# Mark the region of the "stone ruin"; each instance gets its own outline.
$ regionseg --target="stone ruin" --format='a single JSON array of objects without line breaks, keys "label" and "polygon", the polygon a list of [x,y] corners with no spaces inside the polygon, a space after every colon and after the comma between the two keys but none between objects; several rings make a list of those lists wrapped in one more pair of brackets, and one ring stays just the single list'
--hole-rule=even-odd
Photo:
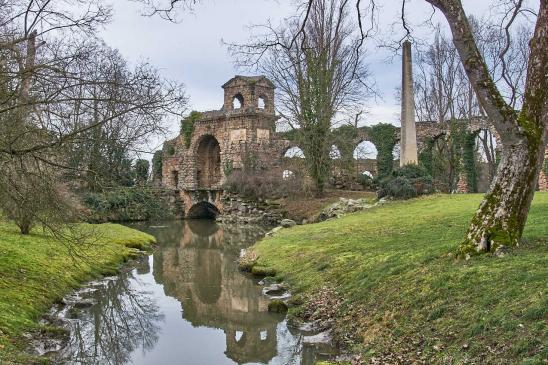
[{"label": "stone ruin", "polygon": [[224,93],[224,104],[220,110],[202,112],[194,124],[194,130],[187,148],[183,135],[179,135],[175,139],[165,142],[163,151],[162,186],[178,191],[184,207],[185,216],[191,217],[214,216],[222,210],[222,187],[229,172],[243,169],[250,159],[256,168],[265,170],[279,168],[280,162],[289,142],[280,138],[279,134],[275,132],[275,123],[278,118],[275,114],[274,105],[274,85],[264,76],[236,76],[223,85]]},{"label": "stone ruin", "polygon": [[[224,101],[222,109],[202,112],[194,123],[194,129],[188,141],[183,134],[164,143],[161,186],[176,193],[176,199],[181,205],[184,216],[189,218],[208,217],[212,218],[225,211],[226,197],[223,198],[223,185],[227,177],[232,172],[244,169],[246,164],[252,163],[254,168],[283,176],[286,172],[284,168],[300,168],[283,155],[290,149],[299,146],[294,142],[283,138],[283,134],[276,132],[275,124],[278,119],[275,113],[274,100],[274,84],[264,76],[243,76],[237,75],[224,84]],[[408,99],[412,98],[412,90],[406,94],[407,105],[402,105],[402,129],[405,134],[401,139],[402,149],[400,163],[414,163],[417,159],[417,151],[423,148],[427,139],[440,138],[448,134],[450,130],[450,123],[424,122],[414,122],[414,110]],[[498,135],[484,118],[476,118],[466,125],[471,132],[486,128],[492,132],[500,146]],[[366,170],[376,174],[376,159],[360,159],[355,161],[356,170]],[[402,87],[410,88],[412,80],[405,75],[410,72],[410,53],[404,53],[402,81]],[[347,142],[353,146],[352,151],[361,143],[370,140],[366,129],[358,128],[357,138]],[[541,191],[547,188],[546,177],[542,171],[539,181]],[[467,192],[467,181],[459,181],[458,187],[460,192]],[[353,156],[341,156],[346,159]],[[488,182],[482,185],[487,188]]]}]

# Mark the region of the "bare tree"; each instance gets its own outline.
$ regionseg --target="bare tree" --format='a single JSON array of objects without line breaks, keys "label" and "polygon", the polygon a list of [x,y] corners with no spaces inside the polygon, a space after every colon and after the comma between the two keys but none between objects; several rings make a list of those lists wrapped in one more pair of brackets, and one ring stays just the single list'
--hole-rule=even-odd
[{"label": "bare tree", "polygon": [[[363,40],[350,19],[347,1],[337,1],[319,0],[307,7],[302,4],[298,7],[303,12],[300,17],[289,19],[280,29],[265,24],[266,36],[243,46],[232,45],[230,49],[235,56],[239,65],[250,67],[256,66],[262,73],[266,74],[276,86],[277,96],[277,110],[289,127],[296,131],[298,142],[304,153],[309,174],[314,180],[317,194],[322,195],[330,170],[331,160],[330,156],[332,139],[330,135],[336,114],[347,111],[361,102],[369,90],[366,85],[367,71],[362,61],[363,51],[361,47]],[[306,26],[301,28],[303,17],[307,18]]]},{"label": "bare tree", "polygon": [[[62,195],[67,192],[64,173],[68,171],[82,171],[88,174],[90,166],[69,163],[79,145],[81,151],[92,136],[103,136],[107,129],[120,145],[125,137],[134,142],[160,129],[162,117],[168,113],[180,111],[186,100],[179,86],[163,80],[154,69],[144,63],[131,71],[119,56],[95,38],[95,30],[110,18],[110,9],[99,1],[70,0],[62,2],[27,0],[3,0],[0,12],[0,165],[5,173],[0,180],[0,206],[7,216],[17,221],[23,233],[28,233],[33,222],[37,221],[48,227],[53,227],[49,222],[68,219]],[[104,138],[98,140],[99,154],[105,143]],[[48,192],[48,199],[39,195]],[[123,133],[123,127],[132,132]],[[93,67],[97,62],[103,67]]]}]

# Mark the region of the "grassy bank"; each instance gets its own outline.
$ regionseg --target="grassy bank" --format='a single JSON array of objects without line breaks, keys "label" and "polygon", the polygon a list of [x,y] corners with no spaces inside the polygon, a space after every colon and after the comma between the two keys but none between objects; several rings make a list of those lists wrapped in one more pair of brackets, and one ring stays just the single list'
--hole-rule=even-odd
[{"label": "grassy bank", "polygon": [[548,268],[548,193],[536,193],[524,235],[525,243],[502,258],[486,255],[468,261],[455,259],[453,255],[480,200],[480,195],[444,195],[391,203],[339,219],[312,225],[298,226],[261,241],[254,248],[259,257],[257,269],[274,269],[280,277],[290,283],[297,298],[303,298],[307,304],[292,309],[294,314],[305,313],[312,317],[321,317],[326,307],[317,304],[324,288],[332,288],[338,297],[333,300],[336,333],[339,338],[348,338],[364,359],[375,358],[383,363],[409,363],[416,360],[432,363],[465,363],[473,360],[477,363],[543,363],[548,356],[548,345],[546,336]]},{"label": "grassy bank", "polygon": [[38,325],[37,320],[55,302],[87,280],[102,274],[114,273],[120,265],[136,252],[135,248],[146,249],[155,241],[152,236],[120,225],[112,224],[93,225],[83,224],[76,226],[79,232],[86,233],[87,243],[79,247],[78,253],[82,258],[74,262],[71,251],[40,229],[35,229],[29,236],[22,236],[15,225],[0,222],[0,364],[13,363],[30,363],[34,360],[22,354],[24,343],[23,334],[44,329]]}]

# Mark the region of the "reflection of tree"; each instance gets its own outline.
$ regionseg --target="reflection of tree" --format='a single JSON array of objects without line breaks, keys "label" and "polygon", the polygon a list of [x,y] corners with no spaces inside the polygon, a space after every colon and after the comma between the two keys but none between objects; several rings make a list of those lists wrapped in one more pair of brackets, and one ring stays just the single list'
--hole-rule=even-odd
[{"label": "reflection of tree", "polygon": [[158,333],[160,328],[158,324],[163,318],[153,296],[147,292],[133,288],[144,284],[132,285],[132,282],[136,280],[131,273],[123,273],[115,280],[104,281],[95,287],[96,291],[81,296],[97,301],[89,310],[82,311],[82,317],[75,320],[70,320],[71,334],[70,342],[60,355],[69,362],[79,364],[108,364],[117,365],[129,362],[131,353],[137,348],[141,348],[146,351],[152,348],[158,339]]}]

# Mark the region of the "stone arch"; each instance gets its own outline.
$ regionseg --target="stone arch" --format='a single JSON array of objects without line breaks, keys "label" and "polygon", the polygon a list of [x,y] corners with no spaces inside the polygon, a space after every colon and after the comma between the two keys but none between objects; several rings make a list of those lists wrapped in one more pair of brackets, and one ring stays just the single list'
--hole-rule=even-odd
[{"label": "stone arch", "polygon": [[197,145],[196,156],[196,179],[199,188],[207,188],[220,183],[221,177],[221,167],[220,146],[216,138],[212,135],[203,135],[200,139]]},{"label": "stone arch", "polygon": [[232,99],[232,108],[235,110],[240,109],[244,107],[244,99],[242,94],[240,93],[238,93],[234,95]]},{"label": "stone arch", "polygon": [[193,205],[189,210],[187,214],[187,218],[194,219],[215,219],[220,213],[219,209],[213,204],[204,200]]},{"label": "stone arch", "polygon": [[358,142],[355,146],[353,152],[353,157],[355,160],[368,159],[376,159],[378,154],[377,148],[375,144],[369,140],[363,139]]},{"label": "stone arch", "polygon": [[301,158],[305,158],[304,152],[299,146],[295,145],[290,145],[283,149],[281,155],[282,158],[296,158],[294,157]]}]

